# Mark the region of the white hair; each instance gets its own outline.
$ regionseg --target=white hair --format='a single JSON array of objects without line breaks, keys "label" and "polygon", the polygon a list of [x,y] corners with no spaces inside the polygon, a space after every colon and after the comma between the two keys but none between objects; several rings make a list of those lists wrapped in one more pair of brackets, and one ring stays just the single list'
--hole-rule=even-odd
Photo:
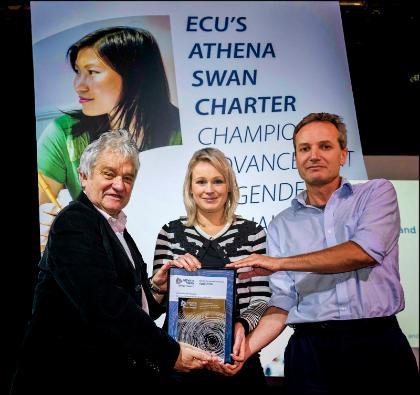
[{"label": "white hair", "polygon": [[87,146],[83,152],[80,159],[80,164],[78,169],[79,173],[82,173],[89,177],[94,167],[99,156],[107,150],[121,154],[125,159],[130,157],[135,167],[136,176],[140,166],[138,149],[129,132],[124,129],[118,129],[106,132],[100,135],[100,137]]}]

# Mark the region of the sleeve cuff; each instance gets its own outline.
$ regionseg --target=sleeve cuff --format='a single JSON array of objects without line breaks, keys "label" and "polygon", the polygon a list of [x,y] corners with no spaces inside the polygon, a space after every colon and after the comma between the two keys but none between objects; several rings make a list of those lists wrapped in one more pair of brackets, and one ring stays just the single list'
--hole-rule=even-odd
[{"label": "sleeve cuff", "polygon": [[245,331],[245,335],[248,335],[250,331],[250,328],[249,324],[245,319],[241,317],[237,317],[235,321],[241,323],[243,326]]},{"label": "sleeve cuff", "polygon": [[359,246],[370,256],[378,263],[381,264],[383,261],[385,253],[385,248],[384,244],[380,238],[370,235],[369,244],[362,238],[358,237],[354,237],[354,238],[350,240]]},{"label": "sleeve cuff", "polygon": [[273,294],[268,304],[269,307],[276,307],[284,310],[289,311],[296,305],[296,303],[294,299],[286,296],[284,295],[275,295]]}]

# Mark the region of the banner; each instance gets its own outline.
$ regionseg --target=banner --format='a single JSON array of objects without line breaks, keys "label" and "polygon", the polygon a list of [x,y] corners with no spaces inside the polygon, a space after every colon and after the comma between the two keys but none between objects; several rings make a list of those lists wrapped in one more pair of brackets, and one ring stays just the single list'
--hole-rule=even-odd
[{"label": "banner", "polygon": [[[294,126],[307,114],[313,112],[329,112],[341,115],[348,128],[348,160],[341,174],[350,179],[367,179],[361,148],[338,2],[271,2],[173,2],[74,1],[68,2],[31,2],[38,152],[38,165],[53,193],[60,191],[57,202],[64,206],[80,190],[76,171],[80,155],[87,142],[87,135],[74,133],[75,127],[67,114],[92,106],[91,117],[86,117],[85,122],[101,121],[90,97],[83,96],[84,84],[97,70],[72,64],[71,51],[67,54],[72,45],[88,38],[99,29],[141,29],[157,43],[162,57],[164,70],[158,78],[166,78],[169,91],[169,101],[160,100],[151,76],[144,77],[150,85],[134,95],[140,96],[147,116],[160,127],[144,132],[140,157],[141,167],[130,202],[125,211],[129,217],[127,226],[137,243],[151,271],[157,234],[164,224],[185,214],[182,197],[182,187],[188,161],[196,150],[206,147],[218,147],[228,157],[237,176],[241,194],[237,213],[266,227],[274,215],[289,206],[291,201],[305,187],[296,168],[292,139]],[[262,354],[263,364],[278,354],[278,348],[273,352],[269,346]],[[52,200],[41,191],[41,204]],[[139,78],[132,70],[127,70],[128,77]],[[128,84],[130,92],[137,86]]]}]

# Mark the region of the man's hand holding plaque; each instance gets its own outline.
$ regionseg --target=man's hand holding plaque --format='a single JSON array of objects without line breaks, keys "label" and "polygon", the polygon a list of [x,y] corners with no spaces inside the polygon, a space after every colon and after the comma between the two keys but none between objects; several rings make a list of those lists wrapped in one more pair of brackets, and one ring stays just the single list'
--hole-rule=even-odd
[{"label": "man's hand holding plaque", "polygon": [[205,367],[209,363],[213,363],[216,359],[208,353],[188,344],[180,342],[180,352],[174,367],[175,370],[181,372],[188,372],[194,369],[199,369]]}]

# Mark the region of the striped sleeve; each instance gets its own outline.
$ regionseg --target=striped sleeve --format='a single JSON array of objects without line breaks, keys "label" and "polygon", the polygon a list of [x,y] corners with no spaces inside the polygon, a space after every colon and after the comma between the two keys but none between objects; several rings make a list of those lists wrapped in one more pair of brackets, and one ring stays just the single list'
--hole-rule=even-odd
[{"label": "striped sleeve", "polygon": [[174,259],[172,248],[173,233],[171,233],[168,224],[167,224],[162,227],[157,237],[154,255],[153,270],[153,275],[168,261]]},{"label": "striped sleeve", "polygon": [[[246,332],[248,333],[254,329],[257,325],[262,316],[268,307],[268,301],[270,300],[271,294],[268,277],[266,276],[257,276],[244,280],[237,279],[238,310],[240,311],[240,321],[244,326]],[[264,230],[260,225],[256,229],[256,233],[250,235],[248,238],[250,245],[248,249],[248,255],[253,253],[262,254],[266,254],[266,234]]]}]

